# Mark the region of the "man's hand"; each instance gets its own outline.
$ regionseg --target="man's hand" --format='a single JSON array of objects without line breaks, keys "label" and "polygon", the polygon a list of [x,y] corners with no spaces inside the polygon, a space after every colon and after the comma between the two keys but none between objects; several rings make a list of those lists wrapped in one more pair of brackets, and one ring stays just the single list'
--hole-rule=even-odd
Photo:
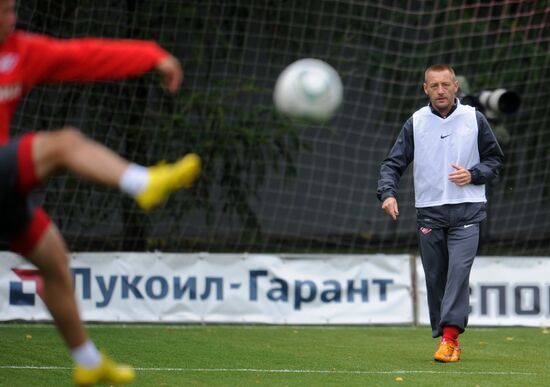
[{"label": "man's hand", "polygon": [[381,208],[395,221],[399,215],[399,213],[397,201],[394,197],[387,197],[383,202]]},{"label": "man's hand", "polygon": [[162,76],[162,84],[164,89],[169,93],[174,94],[178,91],[180,86],[183,79],[183,72],[182,68],[178,59],[171,55],[165,57],[157,64],[156,69]]},{"label": "man's hand", "polygon": [[448,175],[449,180],[459,186],[464,186],[470,183],[471,183],[471,176],[470,172],[466,169],[458,165],[452,165],[452,167],[456,170]]}]

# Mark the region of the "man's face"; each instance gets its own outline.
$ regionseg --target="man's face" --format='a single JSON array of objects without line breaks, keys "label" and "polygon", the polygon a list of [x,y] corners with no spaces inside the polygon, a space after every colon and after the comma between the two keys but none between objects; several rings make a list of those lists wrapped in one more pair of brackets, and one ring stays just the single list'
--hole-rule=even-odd
[{"label": "man's face", "polygon": [[426,79],[423,85],[424,91],[428,96],[432,105],[441,115],[446,116],[449,112],[454,102],[455,97],[458,90],[458,83],[454,78],[451,72],[447,70],[442,71],[429,71],[426,76]]},{"label": "man's face", "polygon": [[4,42],[9,35],[15,27],[16,19],[15,0],[0,0],[0,43]]}]

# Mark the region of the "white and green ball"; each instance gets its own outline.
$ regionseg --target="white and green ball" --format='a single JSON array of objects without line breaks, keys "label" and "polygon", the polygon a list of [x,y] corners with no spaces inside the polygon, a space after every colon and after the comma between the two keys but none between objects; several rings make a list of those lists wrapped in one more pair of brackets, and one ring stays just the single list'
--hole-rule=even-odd
[{"label": "white and green ball", "polygon": [[294,62],[284,69],[276,81],[274,92],[274,103],[279,112],[290,117],[320,122],[326,121],[332,117],[342,102],[343,94],[342,82],[339,75],[334,68],[322,60],[310,58],[306,58]]}]

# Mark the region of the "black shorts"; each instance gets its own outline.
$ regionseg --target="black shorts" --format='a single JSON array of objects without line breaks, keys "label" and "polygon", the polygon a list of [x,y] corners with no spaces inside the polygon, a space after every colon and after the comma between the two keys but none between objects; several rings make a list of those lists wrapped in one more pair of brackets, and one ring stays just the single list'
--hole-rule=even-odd
[{"label": "black shorts", "polygon": [[49,223],[49,219],[31,193],[33,188],[39,183],[35,175],[35,167],[32,161],[32,143],[35,133],[29,133],[13,140],[4,146],[0,146],[0,240],[3,245],[9,244],[10,248],[16,252],[25,255],[34,248],[43,234]]},{"label": "black shorts", "polygon": [[18,169],[17,156],[18,147],[21,139],[17,138],[6,145],[0,148],[0,210],[2,215],[0,218],[0,238],[4,239],[8,241],[23,233],[27,228],[29,224],[35,207],[30,203],[26,194],[22,194],[19,190],[17,182]]}]

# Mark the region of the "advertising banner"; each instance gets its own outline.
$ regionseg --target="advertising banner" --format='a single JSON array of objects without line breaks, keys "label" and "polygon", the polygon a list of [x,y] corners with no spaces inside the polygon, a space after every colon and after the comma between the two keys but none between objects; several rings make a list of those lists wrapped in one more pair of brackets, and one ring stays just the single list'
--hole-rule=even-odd
[{"label": "advertising banner", "polygon": [[[74,280],[74,289],[84,321],[123,322],[244,323],[287,324],[408,324],[413,323],[411,257],[407,255],[325,255],[210,254],[115,253],[81,253],[72,255],[70,264]],[[0,320],[52,320],[43,302],[44,282],[39,272],[31,265],[16,255],[2,252],[0,271]]]}]

